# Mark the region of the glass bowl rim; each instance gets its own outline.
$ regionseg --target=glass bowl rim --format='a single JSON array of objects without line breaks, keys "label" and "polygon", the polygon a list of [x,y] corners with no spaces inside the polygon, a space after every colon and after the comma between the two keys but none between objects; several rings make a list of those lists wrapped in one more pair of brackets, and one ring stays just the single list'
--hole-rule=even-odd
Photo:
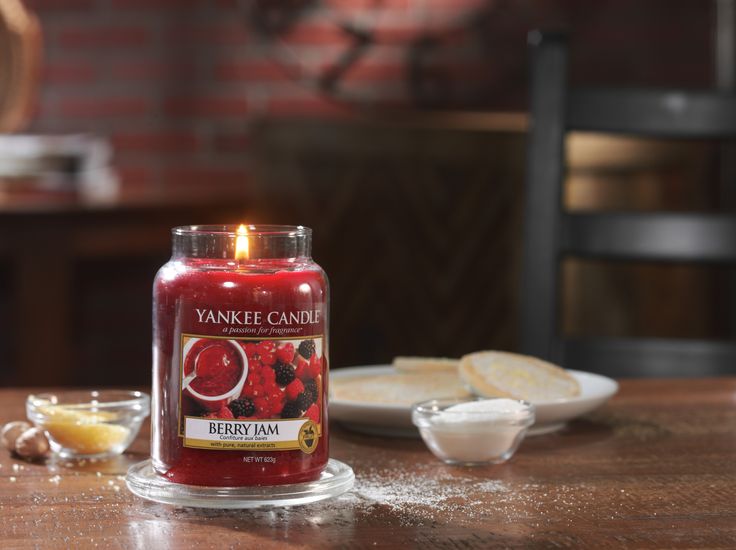
[{"label": "glass bowl rim", "polygon": [[[30,394],[26,400],[27,405],[36,413],[39,406],[60,405],[83,410],[87,408],[106,409],[126,409],[135,410],[142,409],[147,416],[150,403],[150,395],[145,392],[134,390],[126,390],[110,389],[94,390],[73,389],[69,390],[52,391]],[[94,401],[96,394],[100,397],[99,401]]]},{"label": "glass bowl rim", "polygon": [[[493,420],[523,421],[529,419],[533,422],[535,418],[536,408],[531,402],[525,400],[508,397],[486,397],[473,396],[465,398],[437,398],[415,403],[411,407],[412,413],[426,418],[430,418],[440,414],[459,415],[465,415],[477,419],[487,418]],[[524,405],[524,410],[518,412],[506,411],[448,411],[447,408],[459,404],[480,401],[489,401],[499,399],[509,399]]]}]

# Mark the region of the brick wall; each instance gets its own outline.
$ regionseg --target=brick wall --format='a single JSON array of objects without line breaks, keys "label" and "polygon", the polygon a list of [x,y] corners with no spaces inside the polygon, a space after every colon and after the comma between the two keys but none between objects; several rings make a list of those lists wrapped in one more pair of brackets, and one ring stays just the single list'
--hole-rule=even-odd
[{"label": "brick wall", "polygon": [[[40,17],[45,31],[47,61],[37,113],[31,130],[49,132],[88,131],[110,136],[116,149],[116,163],[128,192],[154,186],[164,190],[197,184],[240,186],[248,177],[249,123],[261,116],[339,115],[352,109],[421,108],[470,108],[523,109],[526,101],[525,33],[532,27],[564,27],[574,31],[573,78],[589,82],[622,81],[634,84],[705,86],[710,83],[712,6],[699,0],[515,0],[350,0],[242,2],[231,0],[26,0]],[[359,61],[339,70],[351,47],[361,43]],[[343,24],[375,30],[368,36],[345,31]]]}]

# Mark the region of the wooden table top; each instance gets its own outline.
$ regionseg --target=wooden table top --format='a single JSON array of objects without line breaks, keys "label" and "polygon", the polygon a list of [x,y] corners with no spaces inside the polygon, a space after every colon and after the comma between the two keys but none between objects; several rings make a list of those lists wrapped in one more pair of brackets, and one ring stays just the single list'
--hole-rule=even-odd
[{"label": "wooden table top", "polygon": [[[298,507],[256,511],[228,511],[176,508],[140,500],[127,491],[122,477],[130,464],[148,457],[148,433],[145,429],[128,454],[113,460],[77,464],[52,460],[44,464],[31,464],[0,454],[0,530],[3,548],[94,548],[346,548],[407,547],[468,549],[497,547],[672,548],[736,548],[736,378],[723,379],[622,381],[620,393],[606,407],[556,433],[526,439],[510,463],[473,469],[445,466],[430,455],[419,440],[389,439],[357,435],[334,426],[332,433],[332,456],[353,465],[357,478],[354,491],[331,501]],[[24,417],[25,390],[0,390],[0,422]]]}]

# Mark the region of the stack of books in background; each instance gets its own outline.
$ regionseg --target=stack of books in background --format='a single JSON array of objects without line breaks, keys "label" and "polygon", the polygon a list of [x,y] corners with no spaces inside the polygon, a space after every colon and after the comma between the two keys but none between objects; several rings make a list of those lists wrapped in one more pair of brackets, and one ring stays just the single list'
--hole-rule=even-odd
[{"label": "stack of books in background", "polygon": [[38,200],[103,202],[116,199],[119,189],[119,180],[111,165],[112,150],[108,140],[96,136],[76,134],[51,136],[33,135],[0,135],[0,203],[7,201],[12,202],[22,199]]}]

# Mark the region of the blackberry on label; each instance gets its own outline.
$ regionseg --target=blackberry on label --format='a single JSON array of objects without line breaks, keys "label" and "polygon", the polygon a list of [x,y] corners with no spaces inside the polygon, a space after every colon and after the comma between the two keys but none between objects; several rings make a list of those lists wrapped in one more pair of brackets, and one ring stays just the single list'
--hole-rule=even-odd
[{"label": "blackberry on label", "polygon": [[315,350],[315,345],[314,340],[310,339],[309,340],[305,340],[300,343],[298,349],[299,354],[306,359],[308,359],[314,354]]},{"label": "blackberry on label", "polygon": [[295,401],[300,410],[301,411],[305,411],[312,403],[311,396],[306,391],[301,393],[297,397]]},{"label": "blackberry on label", "polygon": [[293,366],[284,363],[278,362],[272,367],[275,373],[276,384],[283,387],[286,386],[295,379],[296,376]]},{"label": "blackberry on label", "polygon": [[302,412],[299,408],[298,404],[294,401],[290,401],[285,404],[281,412],[281,418],[285,419],[298,418],[300,417]]},{"label": "blackberry on label", "polygon": [[250,417],[255,415],[256,409],[255,405],[251,399],[247,398],[243,398],[232,401],[228,406],[234,417]]},{"label": "blackberry on label", "polygon": [[316,380],[311,379],[304,382],[304,393],[310,398],[309,404],[315,403],[318,398],[318,388]]}]

